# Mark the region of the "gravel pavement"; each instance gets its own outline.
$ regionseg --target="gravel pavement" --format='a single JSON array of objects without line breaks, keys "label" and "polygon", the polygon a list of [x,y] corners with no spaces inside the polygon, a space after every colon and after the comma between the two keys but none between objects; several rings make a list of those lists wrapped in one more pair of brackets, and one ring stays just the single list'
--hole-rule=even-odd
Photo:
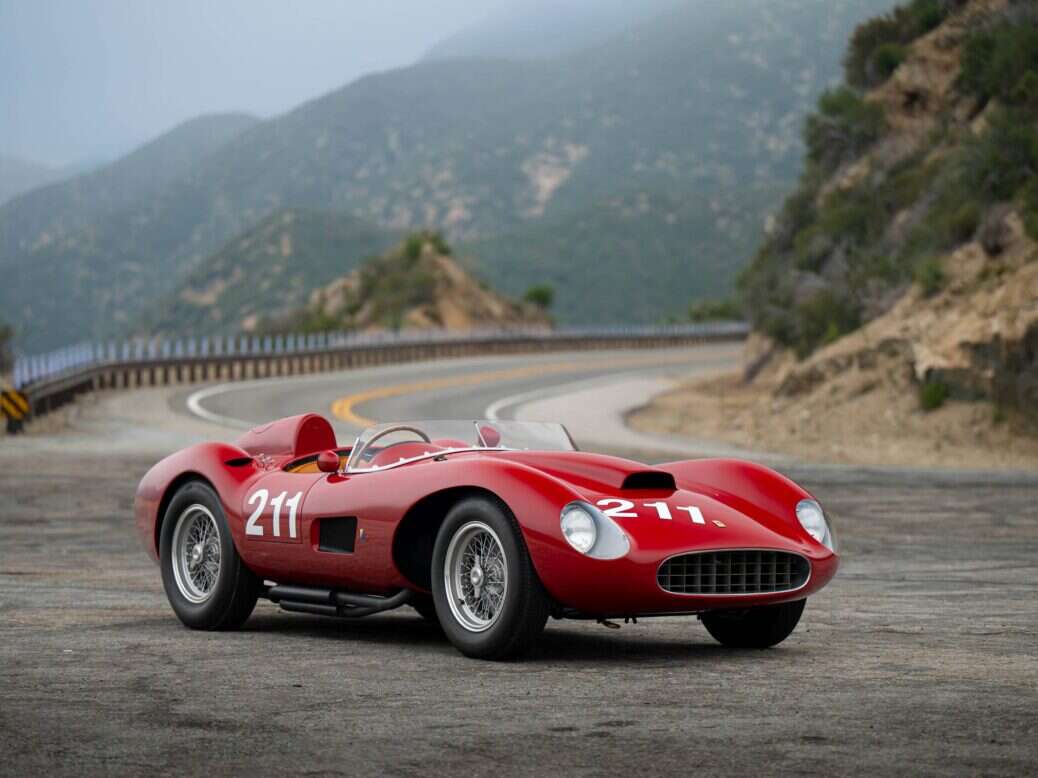
[{"label": "gravel pavement", "polygon": [[0,438],[0,775],[167,774],[336,775],[697,773],[714,774],[1038,774],[1038,477],[890,472],[802,466],[792,470],[834,515],[845,563],[833,584],[810,601],[793,637],[767,652],[720,649],[695,619],[652,619],[614,631],[583,622],[550,622],[539,650],[524,661],[501,664],[466,660],[409,608],[353,622],[282,613],[263,601],[242,632],[197,634],[181,626],[166,603],[157,570],[139,548],[132,530],[132,494],[154,454],[133,454],[120,432],[111,451],[73,436],[11,447]]}]

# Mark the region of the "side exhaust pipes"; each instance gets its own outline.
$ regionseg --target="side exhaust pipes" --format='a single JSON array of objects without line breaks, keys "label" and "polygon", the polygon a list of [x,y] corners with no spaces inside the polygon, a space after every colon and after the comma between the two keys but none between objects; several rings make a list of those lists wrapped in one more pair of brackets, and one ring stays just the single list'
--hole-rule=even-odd
[{"label": "side exhaust pipes", "polygon": [[396,608],[409,602],[413,594],[410,590],[404,589],[389,597],[366,595],[335,591],[330,589],[285,585],[275,585],[266,590],[263,596],[277,604],[285,611],[351,618],[357,618]]}]

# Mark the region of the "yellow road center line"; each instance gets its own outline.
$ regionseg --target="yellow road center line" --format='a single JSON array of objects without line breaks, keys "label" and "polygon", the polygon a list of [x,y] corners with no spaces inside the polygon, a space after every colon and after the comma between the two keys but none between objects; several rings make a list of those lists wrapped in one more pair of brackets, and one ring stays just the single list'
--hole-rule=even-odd
[{"label": "yellow road center line", "polygon": [[597,367],[636,367],[643,364],[664,365],[688,361],[688,355],[675,355],[666,359],[647,357],[619,361],[604,358],[576,363],[572,362],[554,363],[482,372],[381,387],[341,397],[332,403],[331,412],[339,420],[361,427],[371,426],[379,422],[362,415],[355,410],[357,406],[376,400],[442,389],[513,380],[544,375],[572,372],[579,372]]}]

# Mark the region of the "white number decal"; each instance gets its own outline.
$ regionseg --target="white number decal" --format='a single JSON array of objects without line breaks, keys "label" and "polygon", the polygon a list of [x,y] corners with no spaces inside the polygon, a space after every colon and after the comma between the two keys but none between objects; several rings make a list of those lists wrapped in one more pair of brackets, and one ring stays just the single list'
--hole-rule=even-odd
[{"label": "white number decal", "polygon": [[293,538],[297,537],[297,528],[296,519],[298,506],[302,496],[302,492],[298,492],[290,499],[286,503],[289,509],[289,536]]},{"label": "white number decal", "polygon": [[672,516],[668,504],[661,501],[660,502],[646,503],[643,505],[648,508],[655,508],[657,512],[658,516],[661,520],[672,520]]},{"label": "white number decal", "polygon": [[283,492],[271,500],[271,504],[274,508],[272,520],[273,533],[274,537],[280,537],[280,514],[282,506],[287,495],[287,492]]},{"label": "white number decal", "polygon": [[614,508],[603,508],[603,513],[610,518],[637,518],[637,514],[628,511],[634,507],[634,503],[630,501],[616,498],[600,499],[597,504],[601,507],[606,505],[615,504]]},{"label": "white number decal", "polygon": [[272,525],[273,537],[277,538],[281,537],[280,531],[281,523],[281,511],[283,506],[287,505],[289,510],[288,521],[288,537],[294,540],[297,536],[297,513],[302,496],[302,492],[298,492],[292,497],[286,500],[288,493],[284,491],[271,500],[267,489],[259,489],[249,497],[246,504],[251,505],[258,502],[258,505],[249,518],[246,524],[246,535],[262,537],[264,534],[263,527],[257,523],[266,508],[268,501],[273,508]]},{"label": "white number decal", "polygon": [[259,504],[250,516],[246,524],[246,535],[263,536],[263,528],[256,523],[264,510],[270,493],[265,489],[260,489],[249,497],[247,504],[248,505],[258,502]]},{"label": "white number decal", "polygon": [[677,506],[677,510],[679,510],[688,512],[693,523],[698,524],[706,524],[705,520],[701,511],[697,506]]},{"label": "white number decal", "polygon": [[[629,510],[635,506],[634,502],[617,498],[606,498],[598,501],[597,505],[602,508],[605,515],[611,518],[637,518],[638,514]],[[642,503],[643,507],[655,510],[660,520],[673,520],[671,509],[665,501]],[[693,524],[705,525],[706,522],[701,510],[695,506],[675,506],[675,510],[687,512]],[[724,526],[722,523],[717,526]],[[615,507],[605,507],[611,505]]]}]

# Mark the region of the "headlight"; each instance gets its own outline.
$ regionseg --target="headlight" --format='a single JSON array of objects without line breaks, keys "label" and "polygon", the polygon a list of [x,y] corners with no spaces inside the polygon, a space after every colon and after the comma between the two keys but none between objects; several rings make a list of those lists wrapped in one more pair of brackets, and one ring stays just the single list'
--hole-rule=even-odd
[{"label": "headlight", "polygon": [[560,525],[563,535],[571,546],[580,553],[596,559],[607,560],[617,559],[626,555],[630,549],[630,542],[628,536],[618,524],[590,503],[578,500],[570,503],[563,508],[560,515]]},{"label": "headlight", "polygon": [[594,545],[597,538],[597,530],[593,516],[581,504],[572,503],[564,509],[561,518],[561,526],[563,534],[572,547],[583,554],[587,554]]},{"label": "headlight", "polygon": [[796,514],[800,523],[807,533],[817,541],[831,550],[835,552],[835,543],[821,506],[814,500],[806,499],[800,501],[796,507]]}]

